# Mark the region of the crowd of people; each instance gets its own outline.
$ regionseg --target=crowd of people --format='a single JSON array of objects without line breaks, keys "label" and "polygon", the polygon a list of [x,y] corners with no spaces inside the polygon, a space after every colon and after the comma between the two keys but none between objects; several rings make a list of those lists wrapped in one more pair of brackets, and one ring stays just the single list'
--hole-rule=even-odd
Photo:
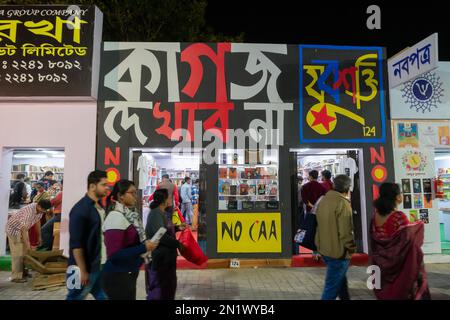
[{"label": "crowd of people", "polygon": [[[136,300],[136,288],[139,271],[144,263],[147,300],[174,300],[177,286],[176,262],[178,253],[186,249],[177,239],[176,233],[191,227],[187,225],[193,222],[193,203],[198,205],[198,191],[192,190],[191,181],[188,177],[179,192],[168,176],[164,176],[157,189],[151,197],[150,212],[145,226],[135,209],[138,201],[136,186],[130,180],[119,180],[110,191],[106,172],[95,170],[88,175],[86,195],[74,205],[69,214],[69,266],[77,266],[79,286],[68,286],[67,300],[83,300],[90,292],[96,299],[127,300]],[[380,299],[430,299],[423,259],[422,247],[424,238],[424,224],[420,221],[411,222],[404,213],[397,209],[403,198],[399,186],[393,183],[383,183],[379,189],[379,196],[374,202],[374,212],[370,229],[371,263],[381,268],[381,287],[375,288],[375,295]],[[333,300],[338,297],[342,300],[350,299],[347,281],[347,273],[352,256],[356,251],[353,229],[352,210],[350,199],[351,179],[346,175],[338,175],[331,179],[331,172],[321,172],[321,182],[317,181],[320,173],[314,170],[309,173],[309,182],[303,185],[299,191],[299,215],[313,217],[312,231],[315,256],[324,261],[327,269],[322,300]],[[61,218],[62,180],[59,191],[51,190],[55,184],[50,173],[36,184],[32,202],[24,205],[9,219],[6,228],[12,259],[12,282],[26,282],[26,273],[23,267],[23,254],[31,248],[31,231],[39,229],[42,236],[41,247],[45,249],[51,246],[51,226]],[[177,211],[180,204],[185,222],[174,226],[173,216]],[[16,186],[17,192],[25,200],[26,185]],[[151,240],[162,227],[166,232],[157,240]],[[41,228],[36,228],[44,217],[46,221]]]},{"label": "crowd of people", "polygon": [[[324,170],[321,174],[321,182],[317,181],[319,174],[316,170],[309,171],[309,182],[303,185],[299,182],[299,228],[305,228],[308,235],[303,241],[313,249],[313,255],[317,260],[322,259],[326,265],[327,269],[322,299],[327,300],[350,300],[350,295],[348,290],[347,273],[351,259],[357,248],[354,238],[353,221],[353,213],[350,200],[351,180],[349,176],[341,174],[331,179],[331,172]],[[427,300],[431,298],[427,282],[426,272],[424,267],[422,247],[424,239],[424,223],[418,220],[411,222],[405,213],[397,209],[403,198],[398,184],[392,183],[383,183],[379,188],[379,195],[373,204],[373,213],[370,225],[370,264],[378,266],[381,272],[381,284],[373,290],[378,299]]]},{"label": "crowd of people", "polygon": [[[14,282],[23,282],[27,281],[27,271],[23,269],[23,255],[28,250],[52,250],[54,237],[53,232],[54,224],[61,221],[63,189],[63,180],[59,181],[54,180],[54,173],[48,170],[41,179],[33,183],[21,173],[17,175],[17,180],[14,185],[9,201],[9,208],[18,210],[9,220],[7,228],[7,232],[8,241],[12,254],[12,268],[13,270],[11,280]],[[26,226],[26,236],[24,230],[21,229]]]}]

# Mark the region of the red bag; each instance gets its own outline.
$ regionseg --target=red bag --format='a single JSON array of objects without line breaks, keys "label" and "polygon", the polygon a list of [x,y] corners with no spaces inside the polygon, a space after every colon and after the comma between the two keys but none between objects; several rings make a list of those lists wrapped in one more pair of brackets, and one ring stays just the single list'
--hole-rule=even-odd
[{"label": "red bag", "polygon": [[204,264],[208,260],[207,255],[206,257],[196,241],[190,229],[186,228],[185,230],[181,231],[178,241],[183,245],[185,250],[180,251],[181,255],[187,260],[195,264],[200,265]]}]

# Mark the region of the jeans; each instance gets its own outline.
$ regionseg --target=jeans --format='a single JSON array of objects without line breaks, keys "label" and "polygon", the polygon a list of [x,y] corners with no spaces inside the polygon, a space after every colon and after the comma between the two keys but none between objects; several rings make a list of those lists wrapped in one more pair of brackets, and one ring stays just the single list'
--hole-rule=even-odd
[{"label": "jeans", "polygon": [[41,229],[42,242],[41,247],[47,250],[51,250],[53,245],[53,231],[54,223],[57,222],[61,222],[61,214],[56,214],[42,226]]},{"label": "jeans", "polygon": [[[96,300],[107,300],[108,298],[104,292],[101,286],[101,275],[102,275],[101,271],[97,271],[89,274],[89,281],[87,285],[78,289],[74,288],[73,290],[68,288],[68,292],[66,300],[84,300],[90,292]],[[68,273],[66,279],[71,275]]]},{"label": "jeans", "polygon": [[326,264],[327,268],[324,291],[322,296],[322,300],[335,300],[339,296],[340,300],[351,300],[348,292],[348,288],[346,274],[349,267],[350,261],[349,259],[336,259],[324,256],[323,257],[324,261]]},{"label": "jeans", "polygon": [[182,203],[181,208],[182,213],[184,218],[185,219],[187,224],[191,224],[193,219],[192,218],[193,212],[192,203],[190,202],[184,202],[186,203]]}]

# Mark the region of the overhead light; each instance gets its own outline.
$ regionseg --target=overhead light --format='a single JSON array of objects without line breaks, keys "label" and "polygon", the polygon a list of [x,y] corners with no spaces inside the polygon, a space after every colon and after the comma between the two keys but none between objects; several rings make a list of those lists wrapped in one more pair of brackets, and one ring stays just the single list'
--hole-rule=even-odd
[{"label": "overhead light", "polygon": [[14,158],[27,158],[44,159],[48,157],[46,155],[34,154],[16,154],[15,156],[14,154]]},{"label": "overhead light", "polygon": [[52,157],[55,158],[65,158],[65,154],[53,154]]},{"label": "overhead light", "polygon": [[437,160],[445,160],[450,159],[450,155],[446,155],[444,156],[438,156],[433,159]]}]

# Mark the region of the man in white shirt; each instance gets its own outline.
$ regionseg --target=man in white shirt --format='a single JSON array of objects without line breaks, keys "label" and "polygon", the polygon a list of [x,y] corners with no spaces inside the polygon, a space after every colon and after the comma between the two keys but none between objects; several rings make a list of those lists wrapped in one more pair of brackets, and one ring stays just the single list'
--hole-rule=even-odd
[{"label": "man in white shirt", "polygon": [[188,177],[185,178],[185,183],[182,185],[181,190],[181,194],[182,202],[181,209],[183,216],[188,224],[192,224],[192,216],[193,212],[192,205],[192,194],[191,179]]}]

